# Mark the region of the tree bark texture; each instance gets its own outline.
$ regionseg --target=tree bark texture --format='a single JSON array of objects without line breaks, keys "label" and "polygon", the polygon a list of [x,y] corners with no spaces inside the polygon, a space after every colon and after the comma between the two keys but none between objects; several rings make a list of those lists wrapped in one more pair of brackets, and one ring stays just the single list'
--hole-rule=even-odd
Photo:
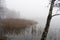
[{"label": "tree bark texture", "polygon": [[51,0],[51,3],[48,16],[47,19],[46,25],[42,35],[41,38],[41,40],[46,40],[49,28],[52,16],[52,12],[55,0]]}]

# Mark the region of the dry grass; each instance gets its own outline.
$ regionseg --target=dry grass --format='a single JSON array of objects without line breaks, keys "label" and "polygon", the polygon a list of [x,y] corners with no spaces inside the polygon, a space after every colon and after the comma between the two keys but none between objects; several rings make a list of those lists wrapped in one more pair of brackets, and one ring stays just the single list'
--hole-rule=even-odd
[{"label": "dry grass", "polygon": [[7,37],[5,36],[0,36],[0,40],[7,40]]},{"label": "dry grass", "polygon": [[1,27],[5,30],[9,32],[9,31],[13,31],[16,30],[16,32],[22,29],[26,29],[24,28],[29,27],[35,24],[36,24],[36,22],[31,20],[19,19],[2,19],[4,20],[0,20],[0,27]]}]

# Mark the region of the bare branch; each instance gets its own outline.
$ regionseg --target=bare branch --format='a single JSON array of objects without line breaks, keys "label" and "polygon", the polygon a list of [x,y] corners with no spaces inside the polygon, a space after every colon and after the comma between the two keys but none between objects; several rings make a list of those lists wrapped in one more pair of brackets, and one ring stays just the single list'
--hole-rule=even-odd
[{"label": "bare branch", "polygon": [[46,40],[49,29],[50,25],[51,19],[53,8],[54,2],[57,0],[51,0],[51,3],[48,16],[47,19],[46,25],[42,34],[41,39],[42,40]]},{"label": "bare branch", "polygon": [[57,16],[59,16],[60,14],[56,14],[52,15],[52,17]]}]

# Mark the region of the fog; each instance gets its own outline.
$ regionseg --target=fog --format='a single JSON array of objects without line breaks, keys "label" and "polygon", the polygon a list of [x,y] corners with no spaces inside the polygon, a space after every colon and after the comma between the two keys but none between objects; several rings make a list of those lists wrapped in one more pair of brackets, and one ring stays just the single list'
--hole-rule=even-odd
[{"label": "fog", "polygon": [[[20,12],[20,16],[21,18],[30,19],[41,21],[40,22],[41,25],[45,25],[47,16],[49,11],[49,0],[6,0],[6,7],[10,9],[15,10]],[[60,16],[57,16],[52,18],[52,22],[51,25],[55,25],[53,26],[58,25],[58,28],[60,26],[59,23],[60,17],[59,19]],[[54,8],[53,13],[54,14],[56,14],[56,12],[57,8]],[[60,12],[58,11],[57,11],[58,14]]]},{"label": "fog", "polygon": [[[10,9],[15,10],[20,12],[20,16],[21,18],[30,19],[37,20],[39,22],[40,26],[43,26],[41,27],[45,26],[46,20],[49,10],[49,0],[6,0],[6,6]],[[55,16],[57,17],[53,17],[51,21],[51,29],[60,29],[60,16]],[[60,12],[58,11],[57,10],[59,8],[54,8],[53,13],[54,14],[56,14],[56,11],[57,11],[58,14]]]},{"label": "fog", "polygon": [[[49,12],[49,8],[50,4],[49,5],[49,0],[6,0],[5,4],[6,2],[5,6],[10,10],[13,10],[19,12],[20,14],[19,18],[20,17],[21,18],[34,20],[38,21],[39,25],[38,23],[39,27],[45,27],[47,17]],[[50,33],[48,33],[50,37],[50,35],[53,36],[54,39],[56,36],[56,40],[59,40],[60,38],[59,39],[60,35],[60,16],[55,16],[57,17],[53,17],[51,21],[49,32]],[[60,12],[56,10],[59,8],[54,7],[53,14],[60,13]],[[8,15],[9,15],[9,14],[8,13]],[[15,16],[14,15],[14,17],[15,17]],[[51,32],[52,32],[52,33],[51,34]],[[55,36],[54,37],[54,35],[55,35]],[[30,36],[29,35],[29,37],[30,37]],[[47,38],[47,40],[48,40],[48,39]]]},{"label": "fog", "polygon": [[20,15],[22,18],[33,19],[42,17],[46,17],[48,13],[48,6],[47,8],[48,4],[48,0],[6,0],[6,6],[10,9],[15,10],[20,12]]}]

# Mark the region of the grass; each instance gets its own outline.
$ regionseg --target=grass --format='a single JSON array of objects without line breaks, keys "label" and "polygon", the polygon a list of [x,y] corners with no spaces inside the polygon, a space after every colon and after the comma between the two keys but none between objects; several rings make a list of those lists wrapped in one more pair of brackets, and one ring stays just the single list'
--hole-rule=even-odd
[{"label": "grass", "polygon": [[4,19],[0,20],[0,27],[2,27],[5,31],[13,33],[13,31],[17,32],[17,33],[21,31],[19,30],[26,29],[24,28],[29,27],[37,23],[37,22],[31,20],[21,19]]}]

